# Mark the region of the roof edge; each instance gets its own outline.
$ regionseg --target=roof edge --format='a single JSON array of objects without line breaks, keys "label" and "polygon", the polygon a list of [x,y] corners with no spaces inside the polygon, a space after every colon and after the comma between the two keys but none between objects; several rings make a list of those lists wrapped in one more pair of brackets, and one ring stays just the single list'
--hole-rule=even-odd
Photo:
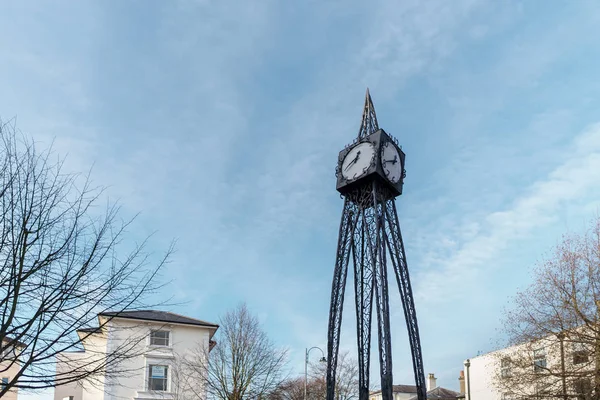
[{"label": "roof edge", "polygon": [[[134,316],[120,315],[119,316],[119,312],[102,312],[98,314],[98,317],[102,316],[112,318],[128,319],[133,320],[148,321],[161,322],[165,324],[174,324],[192,326],[204,327],[218,329],[220,325],[201,321],[196,322],[174,321],[166,321],[154,318],[146,318]],[[192,319],[192,318],[179,315],[179,314],[172,313],[170,314],[178,315],[182,317],[188,318]]]}]

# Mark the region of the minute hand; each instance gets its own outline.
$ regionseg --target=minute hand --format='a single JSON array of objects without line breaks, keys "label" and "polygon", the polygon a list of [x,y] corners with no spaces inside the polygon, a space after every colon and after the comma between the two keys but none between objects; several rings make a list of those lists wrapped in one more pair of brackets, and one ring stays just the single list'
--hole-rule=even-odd
[{"label": "minute hand", "polygon": [[344,170],[347,171],[352,165],[358,161],[358,157],[355,158],[346,166]]},{"label": "minute hand", "polygon": [[348,170],[353,164],[357,162],[360,156],[360,151],[358,151],[356,157],[348,164],[344,170]]}]

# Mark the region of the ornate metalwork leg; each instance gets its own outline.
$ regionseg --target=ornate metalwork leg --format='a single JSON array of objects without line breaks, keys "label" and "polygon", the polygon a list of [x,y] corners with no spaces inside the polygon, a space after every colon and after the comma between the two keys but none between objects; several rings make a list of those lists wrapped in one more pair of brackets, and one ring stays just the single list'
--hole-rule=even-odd
[{"label": "ornate metalwork leg", "polygon": [[341,325],[342,319],[343,303],[352,236],[352,228],[355,224],[356,216],[355,206],[350,201],[346,199],[344,205],[340,226],[335,269],[333,278],[328,331],[327,364],[327,400],[334,400],[335,391],[336,373],[338,357]]},{"label": "ornate metalwork leg", "polygon": [[417,394],[418,400],[426,400],[426,389],[418,326],[416,313],[403,242],[401,234],[395,202],[392,200],[388,200],[386,214],[387,214],[388,228],[385,237],[386,244],[390,254],[401,296],[411,349],[413,368],[418,393]]},{"label": "ornate metalwork leg", "polygon": [[379,359],[380,363],[381,385],[382,400],[393,400],[393,394],[392,360],[391,343],[391,336],[389,314],[389,304],[386,257],[386,250],[384,246],[385,224],[385,203],[378,203],[379,194],[375,182],[373,185],[373,216],[374,222],[370,225],[375,228],[375,245],[373,253],[373,258],[376,262],[375,268],[374,281],[378,322]]},{"label": "ornate metalwork leg", "polygon": [[371,330],[372,307],[373,291],[373,267],[372,258],[365,246],[365,241],[369,233],[369,223],[366,215],[365,208],[361,205],[359,222],[353,236],[353,247],[352,245],[355,281],[355,295],[357,327],[357,337],[359,372],[359,400],[368,400],[369,392],[370,358]]}]

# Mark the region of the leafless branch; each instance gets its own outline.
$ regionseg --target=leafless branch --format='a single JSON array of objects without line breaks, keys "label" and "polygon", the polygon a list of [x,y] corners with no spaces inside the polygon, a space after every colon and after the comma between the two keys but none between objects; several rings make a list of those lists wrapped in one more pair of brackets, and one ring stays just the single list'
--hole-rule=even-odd
[{"label": "leafless branch", "polygon": [[[99,321],[96,315],[108,311],[134,310],[147,305],[148,298],[160,287],[156,284],[157,273],[167,260],[172,248],[168,249],[165,256],[152,265],[145,250],[146,240],[136,246],[125,241],[126,232],[132,221],[121,221],[119,205],[112,203],[99,207],[103,192],[102,188],[93,186],[90,177],[64,172],[62,160],[49,149],[40,151],[32,140],[17,132],[14,126],[0,123],[0,373],[18,365],[19,369],[8,384],[0,388],[0,397],[12,388],[31,389],[45,388],[86,379],[92,381],[102,375],[127,373],[119,367],[122,361],[132,356],[140,339],[133,337],[109,354],[89,351],[74,363],[65,358],[62,371],[55,371],[56,358],[67,352],[82,351],[82,341],[74,331],[99,325],[100,332],[110,321],[110,317]],[[92,332],[83,336],[84,341]]]}]

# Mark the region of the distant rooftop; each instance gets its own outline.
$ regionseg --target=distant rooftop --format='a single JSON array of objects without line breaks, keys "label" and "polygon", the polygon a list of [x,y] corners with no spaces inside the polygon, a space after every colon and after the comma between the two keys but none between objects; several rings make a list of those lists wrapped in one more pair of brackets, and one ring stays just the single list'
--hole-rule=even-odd
[{"label": "distant rooftop", "polygon": [[[447,389],[441,387],[437,387],[427,392],[427,399],[449,400],[456,399],[464,397],[464,396],[457,392]],[[393,385],[393,393],[402,393],[417,394],[417,387],[413,385]],[[370,393],[372,394],[377,394],[381,392],[381,390],[376,391]],[[410,400],[416,400],[418,396],[410,397]]]},{"label": "distant rooftop", "polygon": [[[427,392],[426,398],[428,399],[451,400],[455,399],[462,398],[460,393],[441,387],[437,387]],[[417,400],[416,396],[409,400]]]},{"label": "distant rooftop", "polygon": [[138,311],[105,312],[98,314],[101,316],[124,318],[129,319],[153,321],[199,326],[219,328],[220,327],[216,324],[201,320],[188,317],[170,312],[154,310],[140,310]]},{"label": "distant rooftop", "polygon": [[100,328],[98,327],[92,327],[90,328],[85,328],[77,329],[78,332],[90,333],[94,333],[100,331]]},{"label": "distant rooftop", "polygon": [[[417,387],[413,385],[393,385],[393,393],[407,393],[411,394],[413,393],[417,394]],[[381,390],[376,390],[378,391],[371,392],[371,394],[376,394],[381,392]]]},{"label": "distant rooftop", "polygon": [[26,345],[23,343],[10,337],[6,336],[5,336],[3,340],[5,342],[9,345],[13,345],[21,347],[25,347]]}]

